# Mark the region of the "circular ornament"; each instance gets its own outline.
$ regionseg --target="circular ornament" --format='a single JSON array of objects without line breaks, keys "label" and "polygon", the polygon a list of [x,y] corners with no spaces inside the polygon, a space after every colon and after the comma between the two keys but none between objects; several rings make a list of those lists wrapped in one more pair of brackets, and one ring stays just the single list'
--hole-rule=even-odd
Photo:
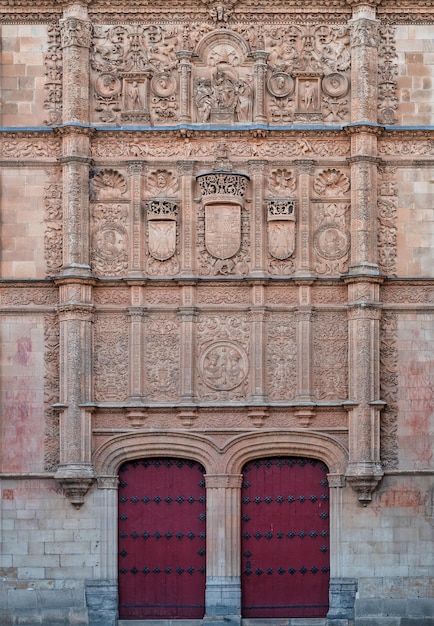
[{"label": "circular ornament", "polygon": [[290,75],[284,72],[276,72],[270,76],[267,82],[267,86],[268,90],[273,96],[278,97],[285,97],[291,95],[294,91],[295,85],[294,81]]},{"label": "circular ornament", "polygon": [[317,253],[322,257],[329,260],[336,260],[343,257],[348,252],[350,245],[349,232],[340,230],[335,224],[324,224],[314,233],[314,247]]},{"label": "circular ornament", "polygon": [[106,98],[111,97],[118,96],[121,92],[122,88],[122,84],[120,79],[111,73],[103,73],[96,79],[95,86],[97,93],[101,96]]},{"label": "circular ornament", "polygon": [[93,237],[95,248],[98,256],[108,261],[113,261],[124,253],[125,250],[126,234],[122,228],[115,224],[106,224],[103,228],[93,233]]},{"label": "circular ornament", "polygon": [[169,97],[175,92],[176,88],[176,80],[174,76],[166,72],[161,72],[154,75],[151,81],[151,88],[154,94],[160,97]]},{"label": "circular ornament", "polygon": [[231,342],[225,341],[220,341],[212,344],[204,350],[200,358],[199,365],[203,382],[210,388],[220,391],[227,391],[233,389],[242,383],[246,378],[248,371],[248,358],[243,348]]},{"label": "circular ornament", "polygon": [[337,73],[333,73],[326,76],[322,79],[322,88],[325,94],[331,97],[338,98],[344,96],[348,93],[349,89],[349,80],[345,75]]}]

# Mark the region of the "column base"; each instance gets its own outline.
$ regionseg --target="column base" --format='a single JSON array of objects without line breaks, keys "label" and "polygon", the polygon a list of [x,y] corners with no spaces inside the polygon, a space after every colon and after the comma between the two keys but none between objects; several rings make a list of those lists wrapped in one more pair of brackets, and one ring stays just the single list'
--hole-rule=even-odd
[{"label": "column base", "polygon": [[206,614],[204,618],[203,623],[209,626],[241,626],[241,586],[239,577],[209,577],[206,583]]}]

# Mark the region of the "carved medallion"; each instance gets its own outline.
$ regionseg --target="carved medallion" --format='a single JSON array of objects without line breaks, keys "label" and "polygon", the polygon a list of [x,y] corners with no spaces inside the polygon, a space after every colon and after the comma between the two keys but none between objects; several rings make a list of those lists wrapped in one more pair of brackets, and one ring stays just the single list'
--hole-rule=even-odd
[{"label": "carved medallion", "polygon": [[112,261],[123,255],[126,247],[126,233],[123,227],[117,224],[107,224],[100,230],[95,231],[93,239],[94,239],[94,246],[96,254],[105,260]]},{"label": "carved medallion", "polygon": [[267,87],[269,92],[274,96],[280,98],[291,95],[294,91],[295,87],[295,83],[292,77],[288,74],[284,72],[276,72],[270,76],[267,82]]},{"label": "carved medallion", "polygon": [[317,253],[324,258],[331,260],[335,260],[344,256],[349,251],[350,240],[348,232],[340,230],[335,224],[329,223],[325,223],[315,232],[314,239],[314,246]]},{"label": "carved medallion", "polygon": [[107,98],[116,96],[120,94],[122,89],[122,84],[119,78],[117,78],[115,74],[109,73],[104,73],[97,77],[95,84],[95,89],[98,95],[102,96],[103,98]]},{"label": "carved medallion", "polygon": [[205,243],[207,251],[213,256],[219,259],[227,259],[235,255],[240,248],[241,242],[241,209],[240,205],[232,204],[217,204],[205,206]]},{"label": "carved medallion", "polygon": [[349,80],[345,75],[337,73],[333,73],[326,76],[322,79],[322,89],[325,94],[331,97],[336,98],[343,97],[348,93],[349,89]]},{"label": "carved medallion", "polygon": [[239,346],[231,342],[221,341],[212,344],[203,352],[200,358],[200,368],[204,384],[213,390],[226,391],[233,389],[242,383],[246,378],[248,371],[248,360],[245,351]]}]

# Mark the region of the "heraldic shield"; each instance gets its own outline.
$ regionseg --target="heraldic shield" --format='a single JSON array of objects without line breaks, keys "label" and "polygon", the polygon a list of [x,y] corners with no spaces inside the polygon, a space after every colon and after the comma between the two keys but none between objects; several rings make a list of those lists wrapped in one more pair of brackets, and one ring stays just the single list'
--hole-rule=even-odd
[{"label": "heraldic shield", "polygon": [[239,251],[241,244],[241,206],[236,204],[213,204],[205,206],[205,243],[207,251],[213,256],[219,259],[227,259],[233,256]]},{"label": "heraldic shield", "polygon": [[160,261],[164,261],[172,257],[176,250],[177,228],[177,221],[178,207],[176,203],[164,200],[155,200],[148,203],[148,245],[149,253],[156,259]]},{"label": "heraldic shield", "polygon": [[275,259],[282,260],[289,258],[294,252],[295,248],[295,227],[294,204],[293,200],[273,200],[268,202],[268,251]]}]

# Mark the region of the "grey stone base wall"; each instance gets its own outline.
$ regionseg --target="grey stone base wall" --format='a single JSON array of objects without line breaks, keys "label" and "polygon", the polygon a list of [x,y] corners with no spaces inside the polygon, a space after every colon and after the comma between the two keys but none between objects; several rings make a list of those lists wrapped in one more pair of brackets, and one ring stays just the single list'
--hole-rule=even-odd
[{"label": "grey stone base wall", "polygon": [[0,591],[0,626],[14,626],[19,623],[28,626],[57,626],[61,625],[88,626],[88,612],[85,602],[84,589],[39,589],[30,587],[20,589],[8,588]]},{"label": "grey stone base wall", "polygon": [[118,615],[118,590],[116,581],[107,579],[100,579],[96,580],[86,580],[85,586],[86,602],[88,608],[89,622],[89,626],[116,626]]},{"label": "grey stone base wall", "polygon": [[241,622],[241,583],[239,577],[208,577],[206,584],[206,615],[203,622],[208,626],[220,626],[220,624],[228,626],[240,626]]},{"label": "grey stone base wall", "polygon": [[329,596],[329,610],[327,616],[327,626],[351,626],[351,622],[354,618],[354,608],[357,589],[357,580],[350,578],[332,578],[330,581]]}]

